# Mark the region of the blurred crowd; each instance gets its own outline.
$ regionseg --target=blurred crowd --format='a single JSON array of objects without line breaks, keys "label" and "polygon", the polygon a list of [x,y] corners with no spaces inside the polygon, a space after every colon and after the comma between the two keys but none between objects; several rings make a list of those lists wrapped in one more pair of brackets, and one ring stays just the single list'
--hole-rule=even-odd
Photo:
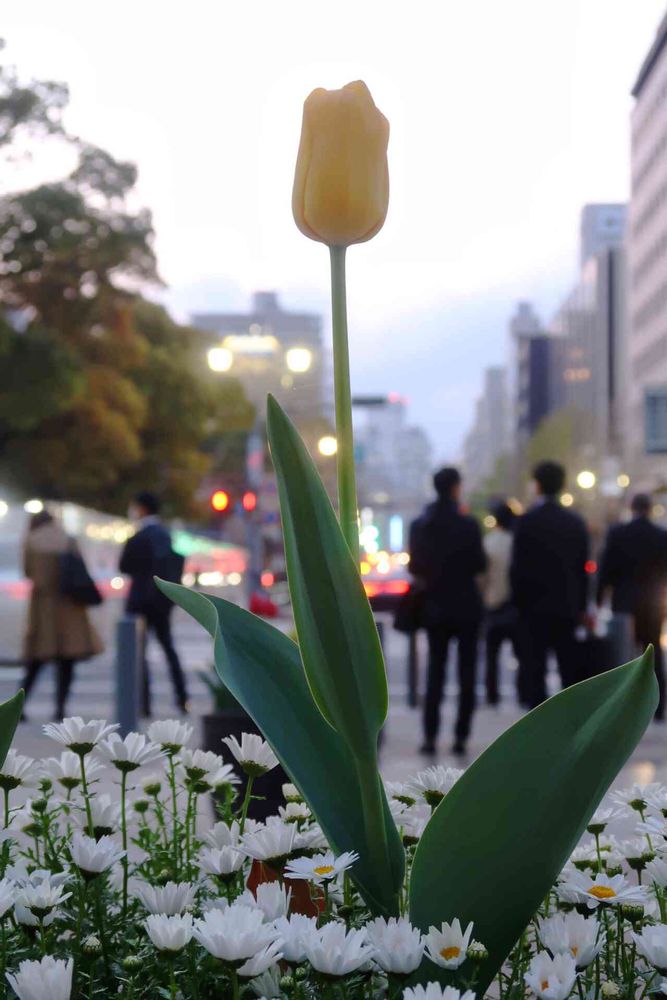
[{"label": "blurred crowd", "polygon": [[461,508],[462,479],[456,468],[442,468],[434,477],[436,498],[410,527],[410,569],[415,581],[398,614],[402,631],[426,630],[429,652],[421,753],[436,754],[449,650],[453,640],[457,644],[458,702],[452,753],[464,755],[475,708],[480,643],[484,641],[486,702],[496,706],[500,701],[499,666],[503,644],[510,643],[516,660],[516,696],[521,707],[534,708],[546,699],[548,658],[553,654],[563,689],[621,663],[652,644],[659,694],[656,721],[664,719],[664,669],[661,639],[667,581],[667,531],[651,521],[652,499],[640,493],[632,499],[630,520],[611,526],[597,559],[592,559],[590,535],[583,517],[559,503],[566,476],[563,466],[546,460],[533,469],[534,503],[520,517],[503,501],[492,508],[494,527],[483,537],[478,521]]}]

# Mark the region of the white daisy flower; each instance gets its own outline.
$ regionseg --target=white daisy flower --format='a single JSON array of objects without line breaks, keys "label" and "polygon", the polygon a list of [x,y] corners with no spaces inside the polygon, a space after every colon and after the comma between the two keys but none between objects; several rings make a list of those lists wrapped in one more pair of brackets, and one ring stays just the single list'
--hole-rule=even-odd
[{"label": "white daisy flower", "polygon": [[[636,828],[638,833],[642,833],[651,837],[657,838],[659,842],[667,839],[667,820],[660,814],[656,815],[650,815],[646,817],[645,821],[639,822]],[[660,848],[664,850],[664,843],[660,843]]]},{"label": "white daisy flower", "polygon": [[293,802],[298,803],[302,802],[303,798],[297,787],[291,783],[284,783],[282,786],[282,793],[287,803]]},{"label": "white daisy flower", "polygon": [[337,857],[329,851],[312,857],[302,857],[291,860],[285,867],[285,876],[292,879],[305,879],[318,885],[335,878],[341,873],[350,868],[358,860],[359,855],[354,852],[345,852]]},{"label": "white daisy flower", "polygon": [[83,756],[91,752],[100,741],[119,728],[119,724],[109,724],[104,720],[92,720],[85,722],[80,716],[66,718],[60,723],[50,723],[43,726],[43,731],[45,735],[64,745],[79,756]]},{"label": "white daisy flower", "polygon": [[602,904],[612,905],[627,904],[643,905],[646,901],[646,889],[641,886],[631,885],[622,874],[611,876],[604,873],[598,873],[594,877],[582,872],[575,870],[569,874],[568,880],[557,886],[558,895],[564,902],[585,903],[591,910]]},{"label": "white daisy flower", "polygon": [[200,749],[192,750],[188,748],[184,748],[180,756],[179,765],[179,771],[198,793],[203,793],[212,790],[224,784],[239,784],[239,779],[234,772],[232,767],[224,762],[222,757],[210,751],[204,751]]},{"label": "white daisy flower", "polygon": [[412,807],[404,808],[395,819],[399,831],[403,839],[406,844],[414,844],[418,842],[422,835],[430,819],[431,814],[429,807],[418,804]]},{"label": "white daisy flower", "polygon": [[181,882],[177,883],[170,881],[163,886],[155,887],[144,881],[135,881],[132,885],[132,895],[139,900],[144,907],[151,914],[161,914],[167,916],[174,916],[182,914],[194,907],[196,894],[196,886],[189,882]]},{"label": "white daisy flower", "polygon": [[557,954],[552,958],[545,950],[534,956],[524,977],[526,983],[541,1000],[566,1000],[575,985],[577,972],[574,958],[570,955],[561,953]]},{"label": "white daisy flower", "polygon": [[258,734],[242,733],[240,744],[234,736],[223,737],[222,741],[227,746],[234,757],[246,774],[251,777],[258,777],[278,766],[278,758],[265,740]]},{"label": "white daisy flower", "polygon": [[[50,757],[42,763],[42,775],[59,785],[69,793],[81,785],[81,763],[78,755],[69,750],[64,750],[59,757]],[[93,758],[86,762],[86,778],[89,785],[103,770],[102,764]]]},{"label": "white daisy flower", "polygon": [[130,732],[122,739],[116,732],[99,744],[98,751],[115,767],[121,772],[128,773],[137,769],[143,765],[155,762],[163,756],[163,752],[160,746],[148,740],[145,735],[135,732]]},{"label": "white daisy flower", "polygon": [[259,908],[263,913],[266,921],[273,922],[288,914],[293,890],[287,889],[279,881],[260,883],[255,890],[255,895],[247,888],[240,898],[239,902]]},{"label": "white daisy flower", "polygon": [[319,824],[312,823],[308,826],[298,830],[294,843],[294,850],[312,852],[312,851],[323,852],[329,850],[329,846],[326,838]]},{"label": "white daisy flower", "polygon": [[415,804],[418,796],[412,789],[409,782],[385,781],[385,788],[386,794],[390,804],[392,800],[400,803],[405,806],[411,806]]},{"label": "white daisy flower", "polygon": [[249,985],[255,996],[263,1000],[279,1000],[283,994],[280,985],[282,974],[279,966],[275,965],[252,980]]},{"label": "white daisy flower", "polygon": [[0,920],[2,920],[14,904],[17,892],[17,887],[9,878],[5,877],[0,880]]},{"label": "white daisy flower", "polygon": [[660,857],[656,857],[647,863],[645,869],[645,875],[647,880],[661,888],[667,888],[667,859]]},{"label": "white daisy flower", "polygon": [[154,913],[146,918],[144,926],[151,941],[157,950],[161,951],[178,952],[187,946],[193,936],[193,919],[191,913],[167,915],[163,913],[158,914]]},{"label": "white daisy flower", "polygon": [[451,924],[444,921],[439,929],[434,926],[430,927],[424,941],[426,954],[429,959],[442,968],[451,969],[457,969],[465,960],[473,929],[473,922],[469,923],[463,932],[459,918],[455,918]]},{"label": "white daisy flower", "polygon": [[162,789],[164,780],[164,774],[160,772],[153,772],[148,774],[144,774],[140,779],[139,784],[144,794],[150,797],[157,797]]},{"label": "white daisy flower", "polygon": [[233,875],[244,865],[244,855],[233,848],[224,846],[219,848],[209,847],[202,848],[196,860],[199,869],[205,874],[211,875],[226,881],[229,877]]},{"label": "white daisy flower", "polygon": [[607,826],[617,818],[621,817],[621,811],[612,807],[599,807],[589,821],[587,827],[587,831],[592,834],[599,834],[603,833]]},{"label": "white daisy flower", "polygon": [[254,956],[279,940],[277,932],[273,925],[265,923],[263,912],[257,908],[234,903],[223,910],[217,909],[208,910],[203,917],[194,921],[193,936],[208,952],[218,959],[229,962],[244,961]]},{"label": "white daisy flower", "polygon": [[237,969],[238,976],[242,978],[251,978],[259,976],[265,973],[282,959],[281,944],[279,940],[275,940],[272,944],[268,945],[261,951],[250,958]]},{"label": "white daisy flower", "polygon": [[414,777],[408,780],[405,785],[406,790],[413,793],[416,799],[421,797],[432,807],[436,806],[451,789],[456,782],[463,774],[463,770],[438,765],[434,765],[420,772]]},{"label": "white daisy flower", "polygon": [[22,925],[28,927],[37,927],[41,925],[48,927],[57,919],[63,915],[59,910],[52,910],[40,919],[32,913],[33,912],[17,900],[14,906],[14,916],[17,922]]},{"label": "white daisy flower", "polygon": [[297,965],[305,960],[305,948],[304,943],[309,934],[317,930],[317,923],[315,918],[298,913],[294,913],[289,916],[281,916],[275,922],[276,929],[282,941],[283,960],[292,965]]},{"label": "white daisy flower", "polygon": [[297,832],[295,824],[285,825],[276,816],[264,825],[251,832],[245,832],[240,842],[240,847],[248,857],[260,861],[271,863],[275,865],[283,863],[293,850]]},{"label": "white daisy flower", "polygon": [[[240,840],[240,827],[238,821],[234,820],[230,825],[222,821],[216,823],[211,829],[207,831],[204,837],[205,842],[210,846],[214,848],[231,847],[237,847]],[[246,819],[246,831],[251,833],[253,820]]]},{"label": "white daisy flower", "polygon": [[463,992],[452,986],[442,986],[438,983],[434,982],[430,982],[426,986],[420,985],[406,988],[403,993],[403,1000],[475,1000],[475,993],[470,990]]},{"label": "white daisy flower", "polygon": [[193,727],[188,723],[175,719],[159,720],[151,723],[147,731],[149,740],[153,743],[158,744],[167,755],[174,755],[189,743],[193,733]]},{"label": "white daisy flower", "polygon": [[64,960],[55,958],[49,954],[38,961],[23,960],[15,973],[7,973],[6,977],[19,1000],[70,1000],[72,987],[73,965],[73,959]]},{"label": "white daisy flower", "polygon": [[366,929],[369,941],[374,949],[373,961],[385,972],[400,975],[406,975],[417,969],[421,962],[424,952],[424,939],[419,929],[413,926],[407,918],[392,918],[388,920],[378,917],[368,923]]},{"label": "white daisy flower", "polygon": [[[106,835],[111,835],[120,828],[121,812],[120,805],[111,799],[110,795],[103,793],[90,797],[90,808],[92,817],[94,833],[96,838]],[[80,805],[77,821],[81,828],[86,830],[88,826],[87,817],[84,807]]]},{"label": "white daisy flower", "polygon": [[72,894],[64,891],[63,883],[55,882],[48,874],[40,880],[23,885],[17,890],[16,903],[24,907],[32,913],[38,920],[46,916],[67,900]]},{"label": "white daisy flower", "polygon": [[632,933],[633,939],[637,947],[637,951],[654,967],[664,974],[667,972],[667,924],[657,924],[650,926],[646,926],[640,934]]},{"label": "white daisy flower", "polygon": [[11,791],[21,786],[27,786],[35,783],[36,773],[38,768],[36,763],[32,758],[19,754],[12,748],[8,750],[4,763],[0,768],[0,790]]},{"label": "white daisy flower", "polygon": [[73,862],[85,876],[93,877],[106,871],[123,858],[126,852],[115,842],[111,836],[102,836],[98,841],[78,830],[73,833],[70,843],[70,851]]},{"label": "white daisy flower", "polygon": [[663,784],[659,784],[657,788],[648,793],[646,797],[650,808],[667,816],[667,787]]},{"label": "white daisy flower", "polygon": [[622,789],[618,789],[612,792],[611,799],[616,804],[627,807],[637,812],[643,812],[648,808],[651,798],[660,791],[661,787],[660,783],[655,782],[644,785],[634,782],[632,786]]},{"label": "white daisy flower", "polygon": [[290,802],[285,806],[280,806],[278,811],[281,819],[284,823],[295,823],[299,824],[309,820],[312,814],[306,804],[302,802],[298,803],[294,802]]},{"label": "white daisy flower", "polygon": [[315,971],[328,976],[346,976],[359,969],[373,957],[373,947],[369,942],[365,929],[347,931],[344,923],[330,922],[308,934],[303,940],[305,956]]},{"label": "white daisy flower", "polygon": [[601,932],[597,920],[593,917],[587,918],[575,911],[565,914],[558,914],[538,922],[539,937],[544,947],[553,955],[560,953],[572,955],[578,968],[585,968],[593,961],[603,948],[605,941],[605,934]]}]

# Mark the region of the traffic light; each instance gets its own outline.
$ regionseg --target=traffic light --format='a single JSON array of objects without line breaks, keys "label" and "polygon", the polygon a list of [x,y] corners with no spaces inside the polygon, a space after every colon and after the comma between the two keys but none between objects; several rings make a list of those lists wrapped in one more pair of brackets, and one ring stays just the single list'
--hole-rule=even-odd
[{"label": "traffic light", "polygon": [[226,512],[230,506],[230,496],[224,489],[217,489],[212,494],[210,500],[210,506],[215,512],[222,513]]},{"label": "traffic light", "polygon": [[257,506],[257,496],[255,492],[251,491],[247,491],[243,494],[242,501],[242,505],[244,510],[249,513],[255,510]]}]

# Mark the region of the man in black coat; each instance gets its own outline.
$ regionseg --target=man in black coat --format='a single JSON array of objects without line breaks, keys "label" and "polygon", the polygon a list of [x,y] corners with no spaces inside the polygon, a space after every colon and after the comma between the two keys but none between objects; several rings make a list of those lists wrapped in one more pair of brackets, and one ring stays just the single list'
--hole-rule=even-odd
[{"label": "man in black coat", "polygon": [[643,648],[652,643],[655,653],[655,667],[660,697],[655,719],[664,719],[665,681],[661,634],[665,611],[664,607],[667,585],[667,531],[652,523],[650,517],[652,502],[650,496],[639,494],[633,498],[631,507],[633,518],[629,523],[612,526],[608,533],[601,558],[598,585],[598,604],[602,601],[608,587],[612,591],[612,612],[632,615],[636,643]]},{"label": "man in black coat", "polygon": [[556,463],[547,461],[539,464],[532,472],[538,498],[534,506],[523,515],[515,529],[510,574],[512,600],[519,613],[520,626],[522,689],[526,694],[529,707],[534,707],[546,699],[546,681],[547,657],[550,650],[555,652],[562,686],[566,687],[574,682],[575,629],[585,619],[588,593],[586,567],[589,551],[588,533],[583,519],[560,504],[559,497],[565,482],[565,469]]},{"label": "man in black coat", "polygon": [[410,527],[410,570],[423,586],[423,621],[427,631],[429,646],[428,680],[423,719],[424,736],[423,753],[434,754],[440,723],[440,704],[442,699],[448,650],[451,640],[456,638],[458,647],[459,700],[453,753],[464,755],[475,705],[475,683],[478,639],[482,615],[482,599],[475,577],[486,568],[486,558],[482,545],[480,528],[474,518],[462,514],[459,509],[461,478],[457,469],[445,467],[433,476],[437,498]]},{"label": "man in black coat", "polygon": [[[131,516],[138,524],[138,530],[127,542],[122,553],[119,566],[120,572],[131,577],[131,584],[125,610],[130,614],[141,616],[144,620],[147,633],[152,632],[163,650],[168,664],[177,704],[181,711],[187,711],[187,693],[182,666],[173,642],[171,623],[172,602],[159,591],[154,582],[154,576],[175,580],[181,576],[182,561],[172,548],[170,534],[159,519],[159,501],[152,493],[142,492],[136,496],[131,506]],[[144,643],[143,672],[143,713],[146,717],[151,715],[149,673]]]}]

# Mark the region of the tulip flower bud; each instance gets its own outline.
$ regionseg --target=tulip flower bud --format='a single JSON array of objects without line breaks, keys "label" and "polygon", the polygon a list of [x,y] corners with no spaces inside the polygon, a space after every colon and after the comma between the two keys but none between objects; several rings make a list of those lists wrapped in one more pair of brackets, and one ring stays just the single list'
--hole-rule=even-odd
[{"label": "tulip flower bud", "polygon": [[381,228],[386,217],[389,189],[387,155],[389,124],[375,105],[366,84],[358,80],[338,90],[327,91],[321,88],[314,90],[305,101],[301,137],[297,160],[293,192],[293,214],[298,227],[307,237],[331,246],[343,247],[371,239]]}]

